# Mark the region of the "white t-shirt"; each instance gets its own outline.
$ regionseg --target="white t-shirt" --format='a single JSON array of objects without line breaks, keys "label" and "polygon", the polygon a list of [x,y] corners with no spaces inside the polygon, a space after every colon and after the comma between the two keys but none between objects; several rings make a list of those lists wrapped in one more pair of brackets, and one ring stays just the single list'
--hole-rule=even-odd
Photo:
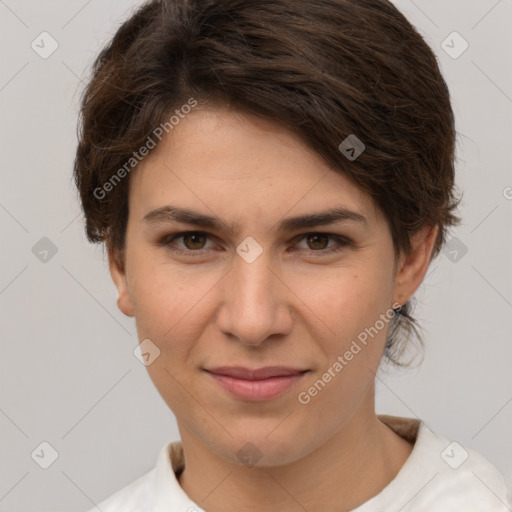
[{"label": "white t-shirt", "polygon": [[[378,494],[351,512],[512,512],[512,506],[503,477],[485,458],[475,452],[432,432],[421,420],[379,415],[379,419],[402,437],[414,443],[412,452],[394,479]],[[181,441],[170,441],[161,448],[155,467],[87,512],[201,512],[205,510],[191,500],[180,486],[177,478],[185,466]]]}]

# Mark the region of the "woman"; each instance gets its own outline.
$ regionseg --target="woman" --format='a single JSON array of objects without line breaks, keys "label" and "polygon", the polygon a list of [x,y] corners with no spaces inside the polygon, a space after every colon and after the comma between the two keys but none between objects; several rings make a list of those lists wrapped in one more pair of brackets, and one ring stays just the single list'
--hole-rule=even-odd
[{"label": "woman", "polygon": [[415,330],[409,302],[443,244],[448,228],[457,223],[454,184],[454,122],[448,90],[431,49],[398,10],[386,0],[249,1],[164,0],[147,2],[124,23],[97,59],[82,102],[82,123],[74,170],[91,242],[105,242],[121,312],[136,319],[141,357],[155,386],[176,417],[181,439],[163,446],[155,468],[98,505],[101,511],[155,510],[225,512],[240,511],[507,511],[505,485],[499,472],[481,456],[430,431],[422,420],[375,415],[375,374],[383,358],[398,363]]}]

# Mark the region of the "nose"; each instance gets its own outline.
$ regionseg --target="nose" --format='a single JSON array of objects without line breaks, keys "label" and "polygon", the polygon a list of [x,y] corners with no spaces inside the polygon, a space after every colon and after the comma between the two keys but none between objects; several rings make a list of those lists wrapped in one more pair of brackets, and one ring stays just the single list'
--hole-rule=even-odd
[{"label": "nose", "polygon": [[259,346],[271,336],[286,335],[291,331],[292,323],[289,300],[291,293],[279,275],[278,271],[271,268],[271,262],[264,251],[256,260],[249,263],[237,254],[231,270],[223,280],[222,295],[222,302],[217,317],[217,326],[226,335],[237,340],[247,346]]}]

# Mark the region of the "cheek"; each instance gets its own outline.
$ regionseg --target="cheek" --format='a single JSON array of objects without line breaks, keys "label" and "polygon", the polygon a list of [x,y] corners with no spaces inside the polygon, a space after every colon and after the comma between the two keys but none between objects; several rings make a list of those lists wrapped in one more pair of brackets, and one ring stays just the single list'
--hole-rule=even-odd
[{"label": "cheek", "polygon": [[304,412],[311,420],[312,431],[335,432],[339,425],[344,423],[366,394],[371,391],[374,375],[379,366],[390,322],[379,320],[388,310],[392,289],[389,271],[377,265],[371,265],[357,269],[344,269],[335,271],[329,280],[318,280],[309,284],[312,290],[310,306],[323,322],[331,331],[321,328],[323,335],[317,333],[316,342],[321,348],[322,353],[317,370],[298,392],[302,393],[297,399]]},{"label": "cheek", "polygon": [[[380,362],[390,322],[381,322],[381,315],[389,311],[390,299],[392,292],[392,270],[372,258],[361,262],[357,267],[334,269],[329,277],[314,280],[309,278],[308,290],[311,290],[309,306],[318,316],[321,321],[315,337],[322,354],[316,372],[301,390],[306,393],[303,398],[312,402],[305,408],[310,412],[314,410],[316,415],[327,415],[331,426],[344,421],[346,412],[354,409],[371,385]],[[302,288],[305,289],[306,283],[302,282]]]},{"label": "cheek", "polygon": [[132,259],[133,284],[131,292],[138,332],[141,339],[148,338],[154,340],[163,351],[171,345],[172,340],[179,338],[181,347],[186,347],[187,339],[194,340],[194,331],[201,331],[201,317],[208,305],[214,286],[220,278],[212,273],[194,271],[173,265],[168,262],[151,263],[151,258],[142,254]]},{"label": "cheek", "polygon": [[295,283],[301,297],[300,290],[308,290],[304,301],[318,317],[322,321],[333,331],[342,344],[356,336],[362,330],[374,324],[379,317],[389,306],[389,301],[392,294],[392,274],[390,270],[373,262],[356,267],[337,269],[313,277],[304,275]]},{"label": "cheek", "polygon": [[137,330],[139,340],[149,339],[160,349],[160,354],[146,369],[156,388],[164,400],[171,409],[180,412],[185,417],[190,398],[183,389],[191,389],[191,368],[187,363],[189,356],[204,328],[203,322],[208,308],[209,294],[219,279],[208,273],[193,273],[166,262],[151,262],[148,256],[143,254],[132,259],[133,282],[132,293]]}]

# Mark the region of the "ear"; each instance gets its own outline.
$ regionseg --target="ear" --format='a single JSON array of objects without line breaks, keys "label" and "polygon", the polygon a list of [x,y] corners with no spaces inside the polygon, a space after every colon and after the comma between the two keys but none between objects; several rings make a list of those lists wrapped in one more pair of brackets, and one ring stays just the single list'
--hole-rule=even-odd
[{"label": "ear", "polygon": [[410,299],[422,282],[425,276],[430,263],[431,256],[438,232],[438,226],[426,226],[411,238],[411,251],[407,254],[401,256],[399,262],[395,279],[393,303],[397,302],[402,305]]},{"label": "ear", "polygon": [[108,254],[110,274],[117,289],[118,295],[117,304],[119,309],[127,316],[133,317],[134,315],[133,306],[127,284],[125,268],[125,265],[122,260],[124,259],[118,252],[109,250]]}]

